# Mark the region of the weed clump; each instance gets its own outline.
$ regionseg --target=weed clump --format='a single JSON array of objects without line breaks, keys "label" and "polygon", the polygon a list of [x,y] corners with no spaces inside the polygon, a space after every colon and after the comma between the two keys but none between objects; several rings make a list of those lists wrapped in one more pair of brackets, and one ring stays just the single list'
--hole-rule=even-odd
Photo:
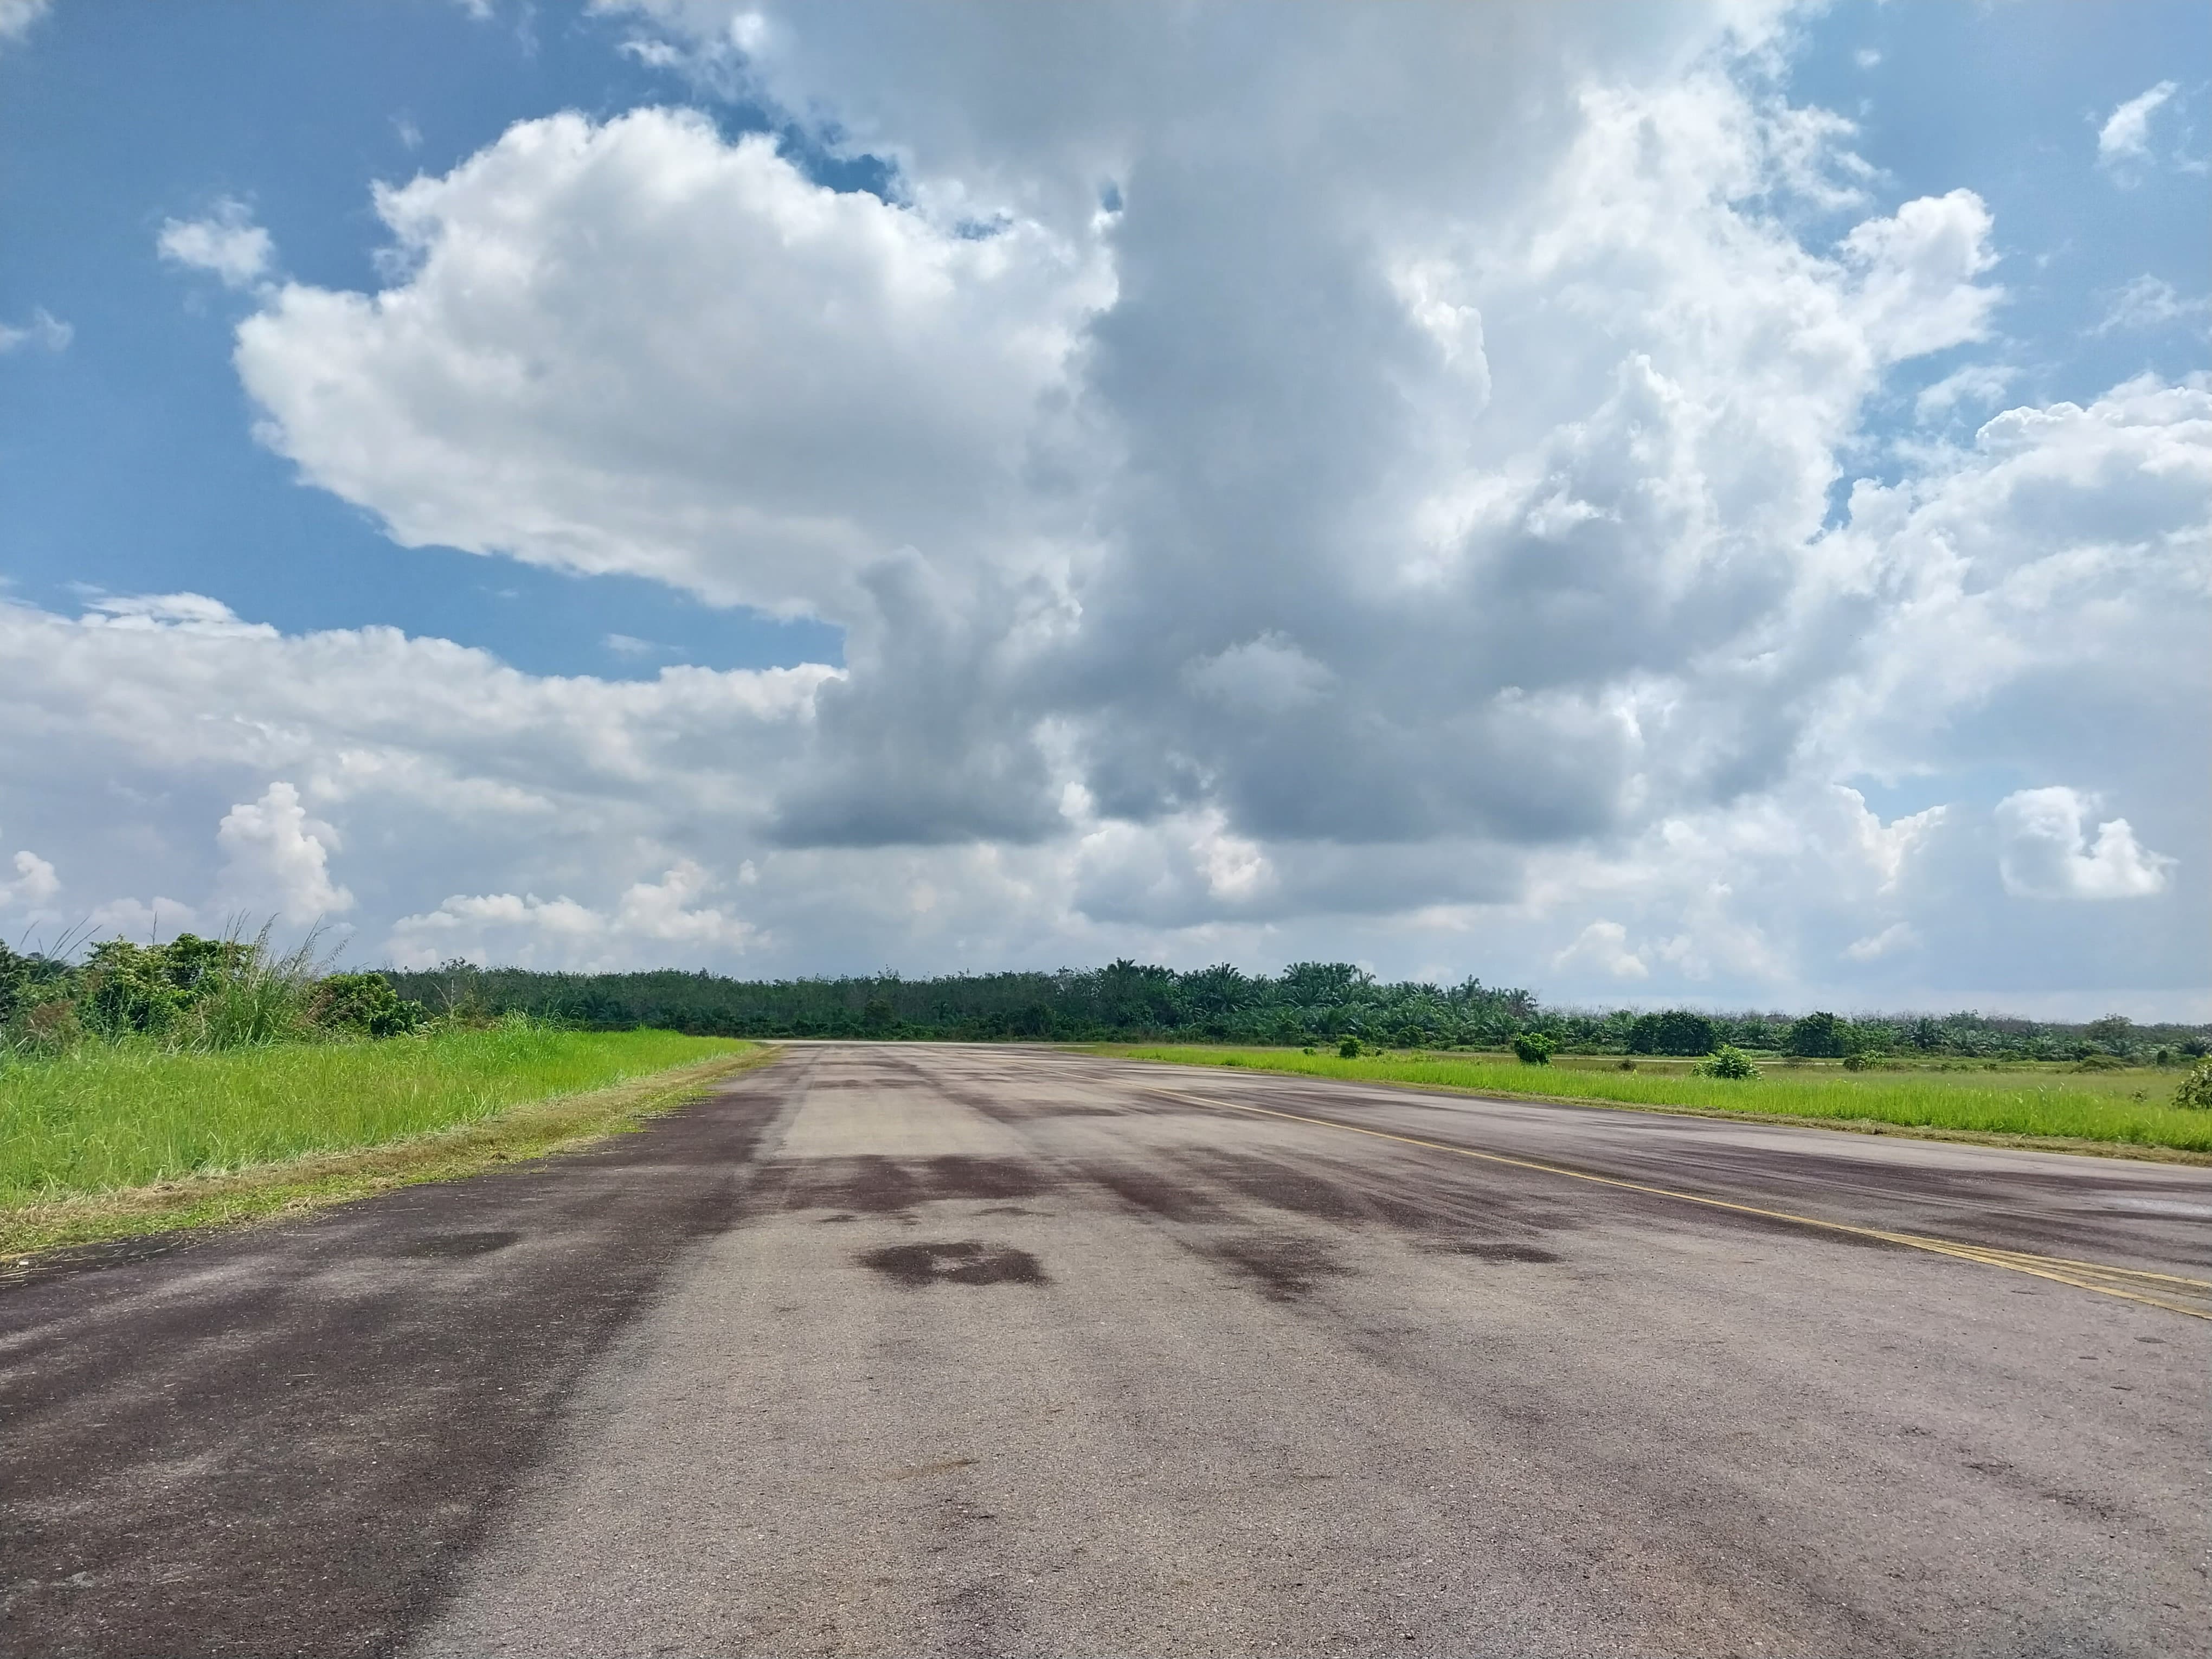
[{"label": "weed clump", "polygon": [[204,1053],[331,1038],[384,1038],[419,1031],[428,1021],[422,1004],[404,999],[382,973],[326,973],[313,934],[289,953],[272,949],[266,927],[250,939],[237,932],[216,939],[185,933],[164,944],[141,945],[119,938],[99,941],[76,963],[66,954],[20,954],[0,943],[0,1056],[57,1059],[94,1043],[157,1052]]},{"label": "weed clump", "polygon": [[1556,1047],[1552,1039],[1541,1032],[1524,1032],[1516,1033],[1511,1041],[1512,1052],[1522,1064],[1534,1066],[1549,1066]]},{"label": "weed clump", "polygon": [[1695,1075],[1722,1079],[1752,1079],[1759,1076],[1759,1068],[1742,1051],[1731,1044],[1723,1044],[1709,1059],[1700,1061],[1692,1068]]},{"label": "weed clump", "polygon": [[2180,1083],[2174,1094],[2172,1103],[2177,1108],[2196,1110],[2212,1110],[2212,1061],[2207,1061],[2194,1067]]}]

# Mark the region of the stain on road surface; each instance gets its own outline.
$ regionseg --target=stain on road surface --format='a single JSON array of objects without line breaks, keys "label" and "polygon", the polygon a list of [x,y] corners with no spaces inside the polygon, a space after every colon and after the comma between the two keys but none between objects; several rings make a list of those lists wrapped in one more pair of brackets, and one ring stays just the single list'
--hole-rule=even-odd
[{"label": "stain on road surface", "polygon": [[784,1182],[782,1206],[786,1210],[827,1209],[841,1212],[884,1215],[904,1214],[924,1204],[942,1200],[1011,1200],[1037,1196],[1046,1189],[1044,1172],[1021,1159],[950,1154],[902,1161],[878,1154],[778,1162],[771,1166],[774,1177]]},{"label": "stain on road surface", "polygon": [[1036,1256],[1020,1249],[968,1241],[891,1245],[862,1253],[860,1262],[903,1285],[913,1289],[943,1283],[967,1285],[990,1285],[1004,1284],[1042,1285],[1048,1280]]},{"label": "stain on road surface", "polygon": [[1346,1274],[1327,1245],[1315,1239],[1291,1237],[1231,1238],[1212,1243],[1208,1252],[1258,1284],[1269,1300],[1291,1302],[1310,1297],[1322,1279]]}]

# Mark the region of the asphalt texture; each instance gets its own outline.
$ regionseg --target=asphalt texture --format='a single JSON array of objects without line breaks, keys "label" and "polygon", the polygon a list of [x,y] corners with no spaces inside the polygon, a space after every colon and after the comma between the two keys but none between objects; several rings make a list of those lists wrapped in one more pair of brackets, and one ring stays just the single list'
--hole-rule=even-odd
[{"label": "asphalt texture", "polygon": [[[169,1240],[34,1267],[0,1289],[0,1651],[39,1654],[2187,1654],[2211,1649],[2212,1322],[2044,1276],[2045,1256],[2212,1279],[2212,1170],[1407,1091],[1004,1048],[806,1045],[671,1118],[582,1153],[205,1241]],[[2002,1267],[1883,1242],[1876,1231],[2033,1253]]]}]

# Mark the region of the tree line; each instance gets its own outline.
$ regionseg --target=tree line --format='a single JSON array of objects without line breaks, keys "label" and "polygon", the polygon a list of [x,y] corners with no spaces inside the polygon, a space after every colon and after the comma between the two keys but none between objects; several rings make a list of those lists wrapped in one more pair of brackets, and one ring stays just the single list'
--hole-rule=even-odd
[{"label": "tree line", "polygon": [[1548,1007],[1525,988],[1382,980],[1349,963],[1297,963],[1274,975],[1247,974],[1227,963],[1186,972],[1122,958],[1100,969],[907,977],[895,974],[757,981],[675,970],[577,975],[476,966],[459,959],[425,971],[385,970],[398,995],[439,1012],[517,1012],[597,1030],[648,1025],[705,1036],[985,1041],[1164,1041],[1302,1046],[1355,1039],[1376,1048],[1505,1048],[1518,1034],[1541,1034],[1558,1052],[1703,1056],[1724,1046],[1813,1058],[1908,1056],[2116,1060],[2197,1057],[2212,1051],[2212,1027],[2134,1024],[2121,1015],[2079,1024],[1962,1013],[1865,1016]]}]

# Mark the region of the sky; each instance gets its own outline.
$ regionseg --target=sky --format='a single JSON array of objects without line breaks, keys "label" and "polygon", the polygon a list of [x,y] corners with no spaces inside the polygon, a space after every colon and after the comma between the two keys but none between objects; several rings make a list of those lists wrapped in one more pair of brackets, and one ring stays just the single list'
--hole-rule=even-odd
[{"label": "sky", "polygon": [[365,964],[708,969],[747,975],[1346,959],[1394,977],[1528,985],[1552,1002],[2212,1018],[2212,780],[2203,737],[2212,670],[2212,11],[2198,4],[980,5],[409,0],[150,9],[112,0],[0,0],[0,938],[19,945],[272,923]]}]

